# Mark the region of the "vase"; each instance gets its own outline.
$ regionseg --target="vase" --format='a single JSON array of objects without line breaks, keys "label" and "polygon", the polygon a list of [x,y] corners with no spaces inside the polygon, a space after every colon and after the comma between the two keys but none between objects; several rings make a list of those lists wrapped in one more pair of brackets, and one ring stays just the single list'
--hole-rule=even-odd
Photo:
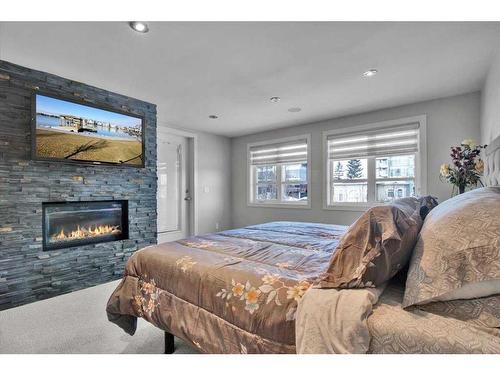
[{"label": "vase", "polygon": [[466,186],[465,184],[462,184],[458,185],[458,188],[459,194],[463,194],[465,191]]}]

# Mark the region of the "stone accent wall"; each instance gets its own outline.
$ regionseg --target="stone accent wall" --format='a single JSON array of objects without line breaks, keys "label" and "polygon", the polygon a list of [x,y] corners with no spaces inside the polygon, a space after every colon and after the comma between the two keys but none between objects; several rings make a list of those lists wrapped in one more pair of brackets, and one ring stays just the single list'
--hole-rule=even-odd
[{"label": "stone accent wall", "polygon": [[[156,105],[103,90],[57,76],[0,61],[0,310],[40,300],[117,279],[122,276],[126,260],[138,249],[156,243],[157,235],[156,188]],[[114,166],[73,165],[57,162],[31,161],[31,98],[33,91],[37,90],[74,96],[95,104],[101,104],[145,116],[145,168]],[[129,240],[112,242],[45,252],[42,251],[42,202],[55,201],[111,200],[112,199],[129,199]]]}]

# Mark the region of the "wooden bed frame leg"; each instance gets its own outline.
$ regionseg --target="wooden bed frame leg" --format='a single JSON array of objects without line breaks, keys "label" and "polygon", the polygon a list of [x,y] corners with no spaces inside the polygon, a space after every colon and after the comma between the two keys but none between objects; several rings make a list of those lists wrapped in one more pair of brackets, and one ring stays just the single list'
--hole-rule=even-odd
[{"label": "wooden bed frame leg", "polygon": [[165,343],[165,354],[170,354],[174,353],[175,349],[174,342],[174,336],[170,333],[165,331],[164,341]]}]

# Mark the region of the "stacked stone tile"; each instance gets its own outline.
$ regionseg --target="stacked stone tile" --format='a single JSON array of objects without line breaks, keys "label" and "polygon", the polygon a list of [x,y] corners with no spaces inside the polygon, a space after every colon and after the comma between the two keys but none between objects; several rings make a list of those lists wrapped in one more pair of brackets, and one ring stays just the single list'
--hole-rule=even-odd
[{"label": "stacked stone tile", "polygon": [[[157,242],[156,181],[156,106],[152,104],[53,75],[19,66],[5,61],[0,61],[0,310],[13,307],[110,281],[121,277],[126,260],[138,249]],[[73,96],[97,105],[101,104],[145,116],[145,168],[114,166],[75,165],[56,162],[31,161],[31,96],[36,90]],[[129,240],[111,242],[44,252],[42,248],[42,202],[57,201],[94,201],[126,198],[129,202]]]}]

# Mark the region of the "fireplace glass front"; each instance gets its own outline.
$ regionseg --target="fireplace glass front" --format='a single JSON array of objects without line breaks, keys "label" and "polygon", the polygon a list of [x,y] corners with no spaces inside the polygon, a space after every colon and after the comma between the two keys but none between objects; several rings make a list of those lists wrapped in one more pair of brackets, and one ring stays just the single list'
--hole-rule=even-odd
[{"label": "fireplace glass front", "polygon": [[76,246],[81,246],[91,244],[128,239],[128,202],[123,200],[116,200],[112,201],[76,202],[69,202],[43,203],[43,250],[50,250]]}]

